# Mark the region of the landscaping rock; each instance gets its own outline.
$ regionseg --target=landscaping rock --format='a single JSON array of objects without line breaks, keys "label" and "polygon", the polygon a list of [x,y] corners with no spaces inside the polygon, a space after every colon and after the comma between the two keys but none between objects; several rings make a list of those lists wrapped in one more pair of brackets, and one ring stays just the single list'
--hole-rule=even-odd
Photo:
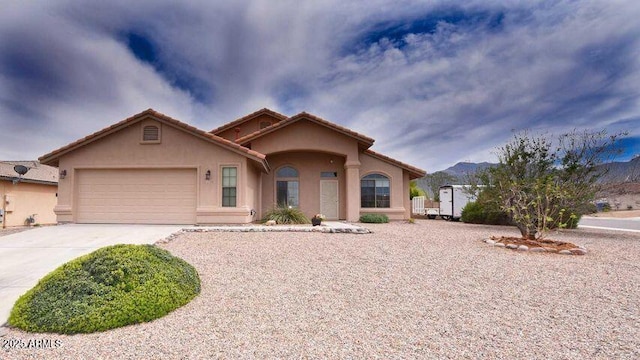
[{"label": "landscaping rock", "polygon": [[490,239],[488,239],[484,241],[486,242],[486,243],[491,245],[495,244],[495,241]]},{"label": "landscaping rock", "polygon": [[548,247],[543,248],[548,252],[550,252],[554,253],[558,252],[557,249]]},{"label": "landscaping rock", "polygon": [[507,243],[506,248],[511,249],[517,249],[518,247],[518,245],[514,244],[508,244]]},{"label": "landscaping rock", "polygon": [[495,243],[494,246],[499,247],[505,247],[505,244],[503,243]]},{"label": "landscaping rock", "polygon": [[586,255],[587,253],[588,252],[584,249],[580,248],[575,248],[570,250],[569,250],[572,254],[577,255]]},{"label": "landscaping rock", "polygon": [[264,224],[267,226],[271,226],[276,225],[276,221],[274,220],[269,220]]},{"label": "landscaping rock", "polygon": [[528,251],[529,249],[529,247],[525,245],[522,245],[518,246],[517,250],[522,251]]},{"label": "landscaping rock", "polygon": [[569,250],[562,250],[558,252],[559,254],[566,255],[572,255],[572,252]]}]

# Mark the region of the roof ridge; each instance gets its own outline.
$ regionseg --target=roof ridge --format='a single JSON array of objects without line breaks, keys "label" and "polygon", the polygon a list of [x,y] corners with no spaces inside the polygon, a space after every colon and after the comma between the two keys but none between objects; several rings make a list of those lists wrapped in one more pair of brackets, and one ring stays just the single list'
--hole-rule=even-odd
[{"label": "roof ridge", "polygon": [[236,142],[242,144],[242,143],[253,139],[263,134],[270,133],[279,127],[283,127],[287,125],[295,122],[303,118],[305,118],[342,132],[359,140],[366,143],[370,146],[376,141],[374,139],[345,127],[337,124],[315,115],[309,113],[305,111],[299,113],[279,122],[272,124],[269,126],[246,135],[236,140]]},{"label": "roof ridge", "polygon": [[233,127],[239,125],[256,117],[262,114],[267,114],[272,116],[281,120],[285,120],[288,118],[287,116],[275,111],[265,107],[258,110],[229,122],[222,125],[210,131],[210,133],[218,133]]},{"label": "roof ridge", "polygon": [[143,111],[93,133],[64,146],[44,155],[38,159],[41,162],[49,162],[53,161],[58,157],[69,151],[105,136],[111,131],[125,126],[129,123],[136,122],[146,115],[150,115],[154,117],[158,120],[163,121],[177,127],[190,132],[196,134],[225,146],[230,149],[244,153],[254,158],[263,162],[263,166],[267,169],[266,159],[265,155],[228,140],[216,135],[197,128],[195,127],[150,108]]},{"label": "roof ridge", "polygon": [[395,164],[405,168],[405,169],[413,172],[421,177],[426,175],[426,171],[419,168],[392,158],[388,156],[372,150],[367,149],[363,152],[389,162],[395,163]]}]

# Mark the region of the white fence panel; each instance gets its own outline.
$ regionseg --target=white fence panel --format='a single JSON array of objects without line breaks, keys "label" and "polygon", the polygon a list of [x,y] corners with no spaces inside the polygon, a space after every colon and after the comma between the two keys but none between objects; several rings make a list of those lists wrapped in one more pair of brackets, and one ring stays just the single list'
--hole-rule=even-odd
[{"label": "white fence panel", "polygon": [[417,196],[412,199],[412,213],[414,214],[425,215],[425,201],[426,197],[424,196]]}]

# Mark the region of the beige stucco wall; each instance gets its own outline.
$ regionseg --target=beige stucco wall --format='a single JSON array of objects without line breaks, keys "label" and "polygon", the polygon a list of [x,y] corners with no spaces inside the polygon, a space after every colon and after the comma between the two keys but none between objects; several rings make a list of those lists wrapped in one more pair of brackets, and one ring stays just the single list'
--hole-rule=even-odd
[{"label": "beige stucco wall", "polygon": [[251,164],[247,168],[248,170],[246,186],[246,192],[247,206],[251,209],[255,211],[255,213],[252,218],[253,221],[256,221],[260,219],[261,209],[261,194],[262,190],[261,185],[261,179],[262,171],[258,167]]},{"label": "beige stucco wall", "polygon": [[[267,159],[273,171],[268,175],[263,175],[262,216],[266,210],[274,206],[276,201],[275,186],[275,173],[280,166],[291,165],[300,171],[300,208],[308,216],[312,216],[320,211],[320,171],[338,171],[339,191],[339,206],[340,218],[356,222],[361,214],[372,213],[385,213],[393,220],[409,219],[411,209],[409,201],[409,175],[399,167],[368,155],[359,150],[358,143],[355,139],[308,120],[302,120],[250,142],[252,149],[267,155]],[[360,209],[360,178],[374,172],[383,174],[389,177],[391,182],[391,207],[383,209]],[[334,162],[329,170],[327,163],[331,158]],[[352,175],[346,176],[349,170]]]},{"label": "beige stucco wall", "polygon": [[270,174],[263,174],[262,187],[262,211],[259,217],[263,217],[265,212],[277,205],[276,190],[276,174],[279,169],[284,166],[291,166],[298,170],[299,174],[299,196],[300,208],[305,214],[309,218],[320,212],[320,188],[321,172],[336,172],[339,185],[338,193],[339,197],[339,218],[343,220],[346,216],[346,200],[345,196],[346,192],[344,169],[344,157],[330,154],[315,152],[288,152],[268,156],[268,160],[272,170]]},{"label": "beige stucco wall", "polygon": [[[219,223],[245,223],[251,221],[250,211],[253,206],[253,195],[250,199],[247,194],[247,176],[255,176],[255,172],[249,173],[247,167],[249,160],[245,157],[230,150],[196,137],[172,126],[148,119],[130,125],[126,128],[102,138],[61,157],[59,163],[59,170],[67,170],[67,176],[59,181],[59,195],[56,210],[59,222],[74,222],[74,199],[76,195],[75,172],[79,169],[122,168],[192,168],[197,170],[197,204],[196,215],[198,224]],[[221,208],[221,170],[223,166],[237,166],[238,172],[237,208]],[[161,142],[157,144],[141,144],[142,126],[153,124],[161,126]],[[204,179],[206,171],[211,170],[211,180]]]},{"label": "beige stucco wall", "polygon": [[[264,121],[273,124],[280,121],[280,119],[275,118],[267,114],[262,114],[239,125],[240,126],[235,126],[222,132],[217,135],[232,141],[235,141],[238,137],[242,137],[260,130],[260,123]],[[235,131],[239,128],[239,132]]]},{"label": "beige stucco wall", "polygon": [[392,220],[409,219],[411,210],[409,198],[409,175],[402,169],[387,162],[378,159],[361,152],[360,160],[361,164],[360,171],[360,178],[373,173],[379,173],[388,177],[390,181],[390,208],[360,208],[360,214],[375,213],[381,213],[385,214]]},{"label": "beige stucco wall", "polygon": [[314,151],[331,153],[339,155],[346,156],[347,160],[358,158],[358,142],[354,139],[330,129],[307,120],[301,120],[251,141],[251,149],[267,155],[288,151]]},{"label": "beige stucco wall", "polygon": [[56,217],[53,210],[57,202],[56,193],[58,188],[54,185],[49,185],[21,182],[14,184],[10,181],[0,181],[0,201],[7,200],[6,194],[10,202],[4,205],[6,209],[4,223],[4,227],[10,227],[25,226],[25,219],[35,213],[35,224],[39,224],[43,225],[56,223]]},{"label": "beige stucco wall", "polygon": [[345,164],[355,164],[356,168],[349,171],[357,171],[358,161],[358,140],[306,119],[302,119],[252,141],[250,145],[253,150],[266,154],[273,173],[263,177],[262,216],[267,209],[275,205],[276,199],[274,173],[279,168],[288,163],[300,171],[300,207],[307,216],[312,216],[320,212],[320,172],[325,171],[338,172],[339,218],[354,221],[358,221],[358,212],[360,205],[360,192],[358,176],[348,177],[345,170]]}]

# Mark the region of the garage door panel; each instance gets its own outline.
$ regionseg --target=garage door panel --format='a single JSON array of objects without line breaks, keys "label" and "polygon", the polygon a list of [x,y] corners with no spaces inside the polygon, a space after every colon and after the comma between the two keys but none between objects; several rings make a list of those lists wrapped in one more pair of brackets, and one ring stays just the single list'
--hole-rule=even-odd
[{"label": "garage door panel", "polygon": [[135,223],[158,224],[195,224],[196,194],[197,177],[195,169],[111,169],[93,170],[78,170],[77,175],[77,217],[76,221],[80,223]]}]

